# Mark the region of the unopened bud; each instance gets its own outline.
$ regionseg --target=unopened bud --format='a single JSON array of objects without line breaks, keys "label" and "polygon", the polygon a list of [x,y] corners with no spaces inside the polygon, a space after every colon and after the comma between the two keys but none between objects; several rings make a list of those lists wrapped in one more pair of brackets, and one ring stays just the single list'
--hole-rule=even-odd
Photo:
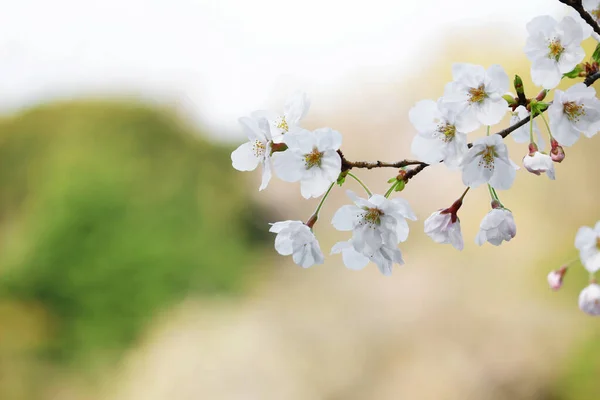
[{"label": "unopened bud", "polygon": [[524,87],[522,79],[517,75],[515,75],[514,84],[514,86],[518,96],[520,95],[524,95]]},{"label": "unopened bud", "polygon": [[510,107],[515,106],[518,104],[517,99],[516,99],[510,94],[506,94],[502,96],[507,102]]},{"label": "unopened bud", "polygon": [[280,152],[284,151],[288,149],[288,146],[284,143],[271,143],[271,153]]},{"label": "unopened bud", "polygon": [[567,266],[563,266],[562,268],[553,271],[548,274],[547,278],[549,286],[552,290],[556,291],[560,289],[562,287],[564,276],[567,270]]},{"label": "unopened bud", "polygon": [[587,287],[582,290],[579,296],[579,308],[584,312],[592,316],[600,316],[600,285],[595,283],[591,283]]},{"label": "unopened bud", "polygon": [[551,149],[550,153],[551,159],[555,162],[559,163],[563,161],[565,157],[565,153],[563,147],[559,145],[557,141],[553,138],[552,140],[551,138]]},{"label": "unopened bud", "polygon": [[544,100],[548,91],[544,89],[536,96],[536,100],[540,102]]},{"label": "unopened bud", "polygon": [[536,143],[531,142],[529,145],[529,155],[532,156],[538,151],[538,145],[537,147]]}]

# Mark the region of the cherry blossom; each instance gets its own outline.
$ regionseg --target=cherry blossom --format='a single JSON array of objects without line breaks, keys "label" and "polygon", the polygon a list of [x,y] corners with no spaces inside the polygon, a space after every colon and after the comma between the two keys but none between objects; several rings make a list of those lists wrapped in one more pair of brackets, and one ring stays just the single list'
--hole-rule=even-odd
[{"label": "cherry blossom", "polygon": [[582,290],[579,296],[579,308],[586,313],[592,316],[600,316],[600,284],[592,283]]},{"label": "cherry blossom", "polygon": [[509,241],[516,236],[516,225],[512,213],[506,208],[499,207],[491,210],[483,219],[480,225],[480,230],[475,239],[476,244],[482,246],[486,241],[498,247],[503,241]]},{"label": "cherry blossom", "polygon": [[447,210],[440,210],[433,213],[424,223],[424,229],[426,234],[434,240],[434,242],[442,244],[450,244],[458,250],[463,250],[464,244],[460,224],[458,217]]},{"label": "cherry blossom", "polygon": [[275,248],[278,253],[285,256],[292,255],[293,261],[298,265],[307,268],[315,264],[323,264],[324,258],[318,242],[311,229],[306,225],[300,221],[293,221],[289,220],[271,224],[270,232],[276,233],[275,244]]},{"label": "cherry blossom", "polygon": [[464,155],[467,151],[467,135],[457,130],[455,124],[455,113],[446,107],[441,101],[435,102],[432,100],[424,100],[417,103],[409,112],[409,118],[418,133],[414,138],[412,143],[411,150],[419,160],[430,164],[434,164],[443,161],[447,166],[456,167],[460,164]]},{"label": "cherry blossom", "polygon": [[[388,263],[398,262],[403,259],[397,248],[397,244],[407,239],[409,230],[407,219],[416,220],[416,216],[406,200],[398,198],[390,200],[380,195],[374,194],[368,199],[361,198],[351,191],[346,191],[347,194],[355,204],[341,207],[335,214],[332,220],[332,225],[339,231],[353,231],[352,239],[348,242],[340,242],[334,246],[331,253],[338,253],[342,252],[344,261],[349,268],[355,269],[364,267],[366,259],[371,260],[378,264],[382,273],[386,274],[389,268]],[[349,245],[352,246],[353,251],[349,250]],[[355,253],[361,254],[359,258]]]},{"label": "cherry blossom", "polygon": [[262,110],[253,112],[251,116],[259,118],[266,118],[269,123],[274,143],[281,143],[283,140],[283,135],[299,127],[299,123],[306,115],[310,107],[310,101],[306,93],[298,91],[287,99],[285,104],[283,114],[279,114],[272,111],[268,111]]},{"label": "cherry blossom", "polygon": [[527,24],[529,34],[524,51],[526,55],[532,63],[531,74],[534,83],[547,89],[553,89],[558,85],[564,74],[573,70],[585,57],[585,52],[581,46],[584,36],[581,26],[576,20],[570,17],[565,17],[559,22],[550,16],[538,16]]},{"label": "cherry blossom", "polygon": [[383,275],[387,276],[391,275],[393,264],[403,265],[404,263],[401,252],[396,245],[384,244],[375,251],[371,251],[363,250],[363,253],[356,250],[352,240],[348,241],[336,243],[331,250],[331,254],[337,254],[341,253],[344,264],[348,269],[358,270],[362,269],[371,261],[377,265],[379,270]]},{"label": "cherry blossom", "polygon": [[283,180],[289,182],[301,181],[301,193],[304,198],[319,197],[324,193],[332,182],[336,181],[341,171],[341,158],[337,151],[340,147],[342,142],[342,137],[340,133],[329,128],[321,128],[314,131],[299,129],[284,135],[283,142],[287,145],[288,149],[282,152],[278,152],[273,155],[273,160],[276,174]]},{"label": "cherry blossom", "polygon": [[593,229],[586,226],[579,228],[575,240],[575,247],[579,250],[581,262],[590,273],[594,273],[600,270],[600,221],[598,221]]},{"label": "cherry blossom", "polygon": [[555,139],[561,144],[565,146],[571,146],[577,141],[582,133],[588,138],[594,136],[600,128],[600,101],[596,97],[596,90],[592,87],[588,87],[583,83],[577,83],[564,92],[560,90],[556,90],[554,100],[548,111],[552,133]]},{"label": "cherry blossom", "polygon": [[489,183],[494,189],[503,190],[509,189],[512,185],[518,168],[508,157],[508,150],[506,146],[503,142],[501,136],[494,134],[476,140],[464,158],[462,164],[462,180],[465,185],[471,187],[477,187],[485,183]]},{"label": "cherry blossom", "polygon": [[266,188],[271,178],[271,143],[272,145],[270,130],[267,120],[263,118],[257,118],[241,117],[239,121],[248,137],[249,141],[241,145],[231,153],[232,166],[237,170],[242,171],[254,171],[260,163],[262,166],[262,181],[259,190],[261,191]]},{"label": "cherry blossom", "polygon": [[500,65],[491,65],[486,72],[483,66],[463,63],[457,63],[452,66],[453,81],[446,85],[442,100],[444,104],[456,113],[455,124],[458,131],[468,133],[473,131],[481,125],[493,125],[499,122],[508,110],[508,103],[502,96],[508,91],[509,85],[508,75]]},{"label": "cherry blossom", "polygon": [[526,169],[528,171],[539,176],[540,174],[545,172],[550,179],[553,180],[555,179],[555,175],[554,162],[550,156],[544,153],[537,151],[537,146],[534,144],[530,144],[530,153],[523,158],[523,165]]}]

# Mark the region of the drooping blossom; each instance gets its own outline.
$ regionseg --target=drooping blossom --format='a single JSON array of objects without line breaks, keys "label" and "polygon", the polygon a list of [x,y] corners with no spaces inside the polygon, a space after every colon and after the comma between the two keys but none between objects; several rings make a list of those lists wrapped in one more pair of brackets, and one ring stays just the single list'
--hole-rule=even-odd
[{"label": "drooping blossom", "polygon": [[491,210],[483,219],[480,225],[480,230],[475,239],[476,244],[483,245],[486,241],[495,246],[499,246],[504,241],[509,241],[516,236],[516,225],[512,213],[507,209],[500,207]]},{"label": "drooping blossom", "polygon": [[579,251],[582,264],[590,273],[594,273],[600,270],[600,221],[598,221],[594,228],[584,226],[579,229],[576,235],[575,242],[575,246]]},{"label": "drooping blossom", "polygon": [[290,220],[273,223],[269,231],[277,234],[275,240],[275,248],[278,253],[285,256],[292,255],[293,261],[298,265],[307,268],[315,264],[323,264],[324,258],[318,242],[310,227],[300,221],[293,221]]}]

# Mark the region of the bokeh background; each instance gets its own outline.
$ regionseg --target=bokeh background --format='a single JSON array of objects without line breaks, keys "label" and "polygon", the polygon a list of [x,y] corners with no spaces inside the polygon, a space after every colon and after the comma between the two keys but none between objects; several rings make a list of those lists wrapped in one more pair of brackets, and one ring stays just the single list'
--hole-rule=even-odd
[{"label": "bokeh background", "polygon": [[[422,232],[423,220],[433,211],[450,205],[462,192],[460,175],[437,166],[426,169],[400,194],[411,202],[420,220],[411,225],[411,237],[402,247],[407,264],[383,278],[373,264],[361,272],[345,270],[338,255],[328,257],[325,264],[304,270],[275,253],[267,223],[284,219],[307,219],[319,200],[302,201],[298,186],[274,180],[267,190],[258,194],[259,173],[240,173],[231,168],[229,153],[245,139],[236,119],[257,109],[281,110],[286,97],[298,88],[309,93],[313,104],[304,125],[310,129],[328,125],[344,134],[343,150],[349,159],[406,159],[413,133],[407,112],[417,100],[440,97],[453,62],[498,63],[523,77],[529,96],[538,92],[529,79],[529,65],[523,53],[526,22],[539,14],[566,15],[567,9],[554,0],[484,2],[476,0],[383,1],[166,0],[4,1],[0,18],[0,382],[0,400],[315,399],[477,399],[596,400],[600,398],[600,323],[577,309],[577,295],[588,277],[578,264],[568,274],[565,288],[555,294],[546,287],[546,274],[577,255],[572,243],[577,228],[600,220],[598,172],[599,138],[580,140],[557,168],[556,182],[519,171],[514,188],[499,195],[515,215],[519,232],[514,240],[498,248],[473,244],[480,220],[490,208],[485,188],[469,193],[460,215],[466,244],[463,252],[432,243]],[[326,204],[315,230],[325,251],[342,238],[326,222],[337,208],[348,201],[339,187]],[[374,191],[382,192],[394,171],[356,171]],[[512,159],[519,163],[527,148],[508,139]],[[585,42],[589,56],[596,43]]]}]

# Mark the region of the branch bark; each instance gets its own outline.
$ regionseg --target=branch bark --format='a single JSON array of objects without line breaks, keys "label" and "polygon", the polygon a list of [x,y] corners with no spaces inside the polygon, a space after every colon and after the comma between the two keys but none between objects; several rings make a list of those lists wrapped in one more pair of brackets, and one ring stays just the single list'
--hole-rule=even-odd
[{"label": "branch bark", "polygon": [[600,27],[596,21],[584,8],[581,0],[558,0],[562,3],[567,5],[571,7],[578,12],[581,17],[591,26],[596,33],[600,35]]}]

